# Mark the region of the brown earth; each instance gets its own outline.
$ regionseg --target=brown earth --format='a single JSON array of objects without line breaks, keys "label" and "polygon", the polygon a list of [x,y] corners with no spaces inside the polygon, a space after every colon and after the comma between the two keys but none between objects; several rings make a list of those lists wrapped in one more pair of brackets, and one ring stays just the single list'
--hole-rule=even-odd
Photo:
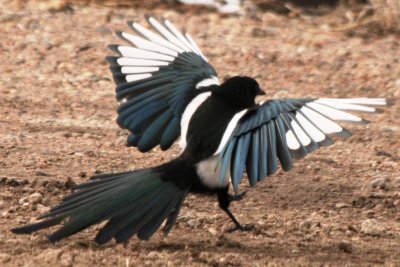
[{"label": "brown earth", "polygon": [[[0,0],[0,26],[0,160],[0,266],[209,266],[400,266],[400,111],[400,90],[399,35],[377,29],[370,25],[348,31],[336,30],[344,24],[341,11],[317,17],[282,15],[261,11],[256,18],[247,16],[222,16],[206,9],[160,6],[152,9],[137,7],[118,8],[93,4],[85,5],[61,5],[50,8],[41,2],[17,2]],[[338,139],[335,145],[312,154],[297,162],[295,168],[287,174],[281,171],[249,189],[243,201],[232,204],[232,211],[242,223],[254,223],[258,230],[251,232],[227,232],[233,224],[217,206],[215,199],[198,196],[188,196],[175,227],[166,238],[159,232],[145,243],[134,238],[124,244],[96,245],[93,240],[98,225],[54,245],[46,241],[46,230],[30,236],[13,235],[8,229],[30,221],[47,210],[70,192],[70,185],[83,182],[96,172],[115,172],[155,165],[169,160],[179,153],[177,147],[167,153],[156,149],[144,155],[124,145],[128,134],[115,124],[117,105],[114,96],[114,85],[104,57],[110,53],[105,45],[118,42],[110,31],[128,29],[125,23],[129,18],[144,23],[143,14],[167,17],[189,31],[222,77],[243,74],[256,77],[270,97],[304,96],[343,97],[384,97],[395,101],[394,105],[377,114],[362,114],[372,122],[367,125],[345,125],[355,134],[347,139]]]}]

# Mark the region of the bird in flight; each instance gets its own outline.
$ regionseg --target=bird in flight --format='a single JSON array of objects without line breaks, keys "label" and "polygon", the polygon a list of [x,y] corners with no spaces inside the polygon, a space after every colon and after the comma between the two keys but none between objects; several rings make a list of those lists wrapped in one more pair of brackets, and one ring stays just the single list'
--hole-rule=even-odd
[{"label": "bird in flight", "polygon": [[[136,147],[144,153],[157,146],[166,151],[179,137],[180,155],[170,162],[154,167],[120,173],[95,175],[89,182],[77,185],[74,192],[63,199],[61,203],[40,217],[38,222],[12,229],[14,233],[27,234],[59,224],[60,228],[47,237],[53,243],[103,221],[107,221],[94,240],[102,245],[114,238],[118,243],[123,242],[135,235],[140,239],[147,240],[163,225],[163,231],[168,234],[176,221],[185,198],[190,193],[216,195],[220,208],[231,218],[236,230],[251,230],[252,226],[240,224],[229,209],[230,203],[243,197],[244,193],[237,193],[243,177],[247,177],[251,186],[277,171],[280,165],[285,172],[291,169],[294,161],[319,148],[333,143],[330,135],[349,136],[350,132],[336,121],[367,123],[367,121],[346,111],[365,112],[376,112],[375,106],[382,106],[386,104],[385,98],[303,98],[271,99],[257,103],[256,96],[265,94],[255,79],[245,76],[235,76],[221,82],[215,70],[189,34],[181,32],[169,21],[164,19],[159,21],[152,17],[146,18],[152,31],[134,22],[127,22],[135,34],[124,32],[115,33],[127,44],[109,46],[115,55],[107,57],[116,86],[116,97],[119,102],[117,123],[123,128],[129,130],[128,145]],[[235,194],[228,193],[231,185]]]}]

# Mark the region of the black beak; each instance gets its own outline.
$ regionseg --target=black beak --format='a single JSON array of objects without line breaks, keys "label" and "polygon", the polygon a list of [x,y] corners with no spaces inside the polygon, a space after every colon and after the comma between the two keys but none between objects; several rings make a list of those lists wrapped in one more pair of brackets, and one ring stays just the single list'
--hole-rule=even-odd
[{"label": "black beak", "polygon": [[260,88],[258,88],[257,95],[266,95],[266,93]]}]

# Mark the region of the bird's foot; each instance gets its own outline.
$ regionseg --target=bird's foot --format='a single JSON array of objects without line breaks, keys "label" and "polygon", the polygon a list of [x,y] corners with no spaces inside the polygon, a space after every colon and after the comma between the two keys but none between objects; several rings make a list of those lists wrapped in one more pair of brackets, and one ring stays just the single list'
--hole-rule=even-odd
[{"label": "bird's foot", "polygon": [[240,225],[235,225],[235,227],[228,230],[227,232],[230,233],[237,231],[252,231],[256,230],[256,228],[254,224],[244,224],[242,225],[238,224]]},{"label": "bird's foot", "polygon": [[243,198],[245,195],[247,191],[248,190],[244,190],[244,191],[238,194],[233,195],[228,193],[228,197],[229,201],[238,201],[242,199],[243,199]]}]

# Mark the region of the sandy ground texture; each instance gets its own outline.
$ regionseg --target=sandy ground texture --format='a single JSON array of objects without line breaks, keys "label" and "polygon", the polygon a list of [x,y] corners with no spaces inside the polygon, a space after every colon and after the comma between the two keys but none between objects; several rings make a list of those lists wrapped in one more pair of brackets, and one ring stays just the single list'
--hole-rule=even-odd
[{"label": "sandy ground texture", "polygon": [[[17,3],[0,0],[0,33],[0,266],[306,266],[400,266],[400,105],[400,35],[376,30],[369,26],[349,31],[334,30],[343,23],[340,16],[329,14],[321,16],[290,16],[260,11],[256,16],[223,16],[209,10],[167,6],[118,8],[95,4],[58,6],[51,8],[37,2]],[[229,233],[232,223],[218,207],[216,199],[191,195],[186,200],[175,227],[167,237],[158,232],[147,243],[134,238],[124,244],[109,243],[100,247],[93,241],[98,225],[53,245],[45,239],[48,230],[28,236],[13,235],[8,229],[31,221],[57,203],[67,194],[74,183],[84,182],[95,173],[124,171],[155,165],[169,160],[179,153],[177,147],[167,152],[156,149],[144,155],[124,145],[128,133],[118,128],[115,122],[117,104],[114,97],[114,85],[104,58],[110,54],[105,45],[119,41],[111,33],[115,30],[127,30],[127,19],[144,22],[144,14],[167,17],[190,32],[222,78],[238,74],[254,76],[266,90],[268,97],[384,97],[398,102],[378,114],[366,114],[371,123],[367,125],[344,125],[355,133],[348,139],[336,139],[335,145],[320,150],[296,162],[294,169],[287,173],[280,171],[251,188],[244,182],[241,189],[249,189],[246,198],[232,205],[232,210],[241,223],[254,223],[257,231]]]}]

